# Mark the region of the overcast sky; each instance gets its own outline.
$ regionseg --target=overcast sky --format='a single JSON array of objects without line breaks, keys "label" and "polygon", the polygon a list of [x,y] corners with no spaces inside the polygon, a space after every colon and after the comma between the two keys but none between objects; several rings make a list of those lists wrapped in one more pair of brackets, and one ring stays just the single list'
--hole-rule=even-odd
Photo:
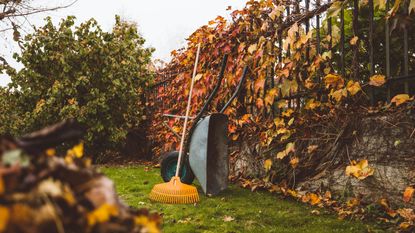
[{"label": "overcast sky", "polygon": [[[56,23],[62,18],[68,15],[73,15],[77,17],[77,22],[79,23],[94,17],[104,30],[110,30],[114,23],[116,14],[120,15],[122,18],[134,21],[138,23],[140,32],[146,40],[146,46],[155,48],[154,58],[159,58],[168,61],[170,52],[185,45],[185,40],[193,31],[218,15],[229,17],[230,11],[226,11],[227,6],[232,6],[232,9],[238,9],[244,6],[246,0],[119,0],[115,1],[101,0],[78,0],[73,6],[58,11],[35,15],[29,18],[31,23],[38,26],[43,25],[43,20],[47,15],[51,16]],[[11,54],[18,49],[11,40],[5,41],[4,37],[0,39],[0,53],[11,60]],[[46,5],[53,6],[62,1],[50,0],[38,0],[41,4]],[[5,85],[9,80],[4,75],[0,77],[0,85]],[[9,62],[14,65],[19,66],[13,62]]]}]

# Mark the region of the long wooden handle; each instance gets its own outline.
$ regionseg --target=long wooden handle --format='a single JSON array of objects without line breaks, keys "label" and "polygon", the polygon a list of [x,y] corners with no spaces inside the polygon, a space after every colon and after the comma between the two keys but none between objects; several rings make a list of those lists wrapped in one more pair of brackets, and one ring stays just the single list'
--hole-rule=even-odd
[{"label": "long wooden handle", "polygon": [[199,57],[201,44],[199,42],[197,49],[196,59],[195,61],[193,73],[191,82],[189,94],[186,111],[184,125],[182,133],[180,146],[179,151],[179,155],[176,170],[175,176],[177,177],[179,175],[179,171],[180,165],[182,159],[184,140],[185,142],[185,136],[187,125],[188,122],[190,109],[192,94],[194,83],[194,82],[196,75]]}]

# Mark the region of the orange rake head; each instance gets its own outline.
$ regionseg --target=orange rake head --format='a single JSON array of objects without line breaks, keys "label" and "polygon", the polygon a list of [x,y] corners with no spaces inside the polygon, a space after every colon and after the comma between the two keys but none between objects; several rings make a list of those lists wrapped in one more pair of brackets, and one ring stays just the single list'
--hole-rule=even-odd
[{"label": "orange rake head", "polygon": [[150,194],[150,199],[159,202],[173,204],[186,204],[195,203],[199,201],[199,196],[196,187],[182,183],[178,176],[174,176],[169,182],[155,185],[152,190]]}]

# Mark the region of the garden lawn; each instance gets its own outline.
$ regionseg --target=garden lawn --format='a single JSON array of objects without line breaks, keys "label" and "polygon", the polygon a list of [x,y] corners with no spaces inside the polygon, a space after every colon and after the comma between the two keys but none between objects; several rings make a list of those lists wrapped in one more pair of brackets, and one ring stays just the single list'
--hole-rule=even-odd
[{"label": "garden lawn", "polygon": [[149,200],[148,196],[154,184],[162,182],[159,169],[141,166],[131,167],[101,167],[101,170],[115,182],[118,193],[125,202],[133,207],[140,208],[145,207],[163,214],[163,232],[219,232],[223,233],[230,232],[310,232],[366,232],[373,227],[358,221],[339,220],[334,214],[327,213],[324,209],[317,209],[321,214],[317,215],[310,212],[316,209],[308,205],[285,199],[280,196],[260,191],[254,192],[232,185],[225,191],[218,196],[212,197],[206,197],[202,192],[199,185],[198,188],[201,199],[197,205],[176,205],[156,203]]}]

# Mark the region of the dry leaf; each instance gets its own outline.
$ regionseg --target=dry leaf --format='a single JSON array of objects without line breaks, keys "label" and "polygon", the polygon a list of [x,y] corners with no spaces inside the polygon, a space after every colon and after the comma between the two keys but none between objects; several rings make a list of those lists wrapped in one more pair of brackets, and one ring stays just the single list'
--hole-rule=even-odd
[{"label": "dry leaf", "polygon": [[324,77],[324,80],[326,88],[332,87],[335,88],[342,88],[344,85],[344,80],[340,75],[334,74],[329,74]]},{"label": "dry leaf", "polygon": [[230,222],[235,220],[233,217],[229,216],[227,216],[225,215],[223,219],[224,222]]},{"label": "dry leaf", "polygon": [[410,202],[411,198],[412,199],[415,189],[412,187],[407,187],[404,192],[403,196],[403,200],[406,202]]},{"label": "dry leaf", "polygon": [[194,81],[196,82],[200,80],[203,76],[203,74],[198,74],[195,76],[195,80]]},{"label": "dry leaf", "polygon": [[410,100],[410,98],[408,94],[400,94],[396,95],[396,96],[392,98],[391,103],[395,103],[396,105],[397,106],[398,106]]},{"label": "dry leaf", "polygon": [[297,157],[295,157],[290,160],[290,165],[294,168],[296,168],[297,167],[299,162],[299,158]]},{"label": "dry leaf", "polygon": [[346,167],[346,175],[348,176],[352,176],[360,180],[362,180],[368,177],[368,176],[372,176],[374,173],[374,168],[369,167],[368,162],[367,160],[362,160],[357,163],[354,161],[352,161],[352,164]]},{"label": "dry leaf", "polygon": [[352,96],[356,94],[361,90],[361,86],[360,86],[359,82],[355,82],[351,80],[347,83],[347,89]]},{"label": "dry leaf", "polygon": [[356,36],[355,36],[350,40],[350,44],[352,45],[356,45],[357,42],[359,38]]},{"label": "dry leaf", "polygon": [[264,167],[267,172],[271,169],[272,164],[272,160],[270,159],[268,159],[264,161]]},{"label": "dry leaf", "polygon": [[311,145],[307,147],[307,153],[311,154],[312,153],[318,148],[318,145]]},{"label": "dry leaf", "polygon": [[372,75],[374,76],[370,77],[369,85],[370,85],[374,86],[379,87],[386,83],[386,79],[384,75]]},{"label": "dry leaf", "polygon": [[100,223],[108,221],[112,216],[117,216],[118,214],[118,210],[116,206],[107,204],[103,204],[98,208],[87,214],[87,218],[88,224],[89,226],[93,226],[97,223]]},{"label": "dry leaf", "polygon": [[248,51],[251,55],[252,54],[257,50],[257,44],[253,44],[248,47]]},{"label": "dry leaf", "polygon": [[282,159],[287,156],[287,153],[284,151],[280,151],[282,152],[278,152],[276,157],[278,158],[276,159]]},{"label": "dry leaf", "polygon": [[5,207],[0,205],[0,232],[3,232],[6,228],[10,217],[10,213],[8,208]]}]

